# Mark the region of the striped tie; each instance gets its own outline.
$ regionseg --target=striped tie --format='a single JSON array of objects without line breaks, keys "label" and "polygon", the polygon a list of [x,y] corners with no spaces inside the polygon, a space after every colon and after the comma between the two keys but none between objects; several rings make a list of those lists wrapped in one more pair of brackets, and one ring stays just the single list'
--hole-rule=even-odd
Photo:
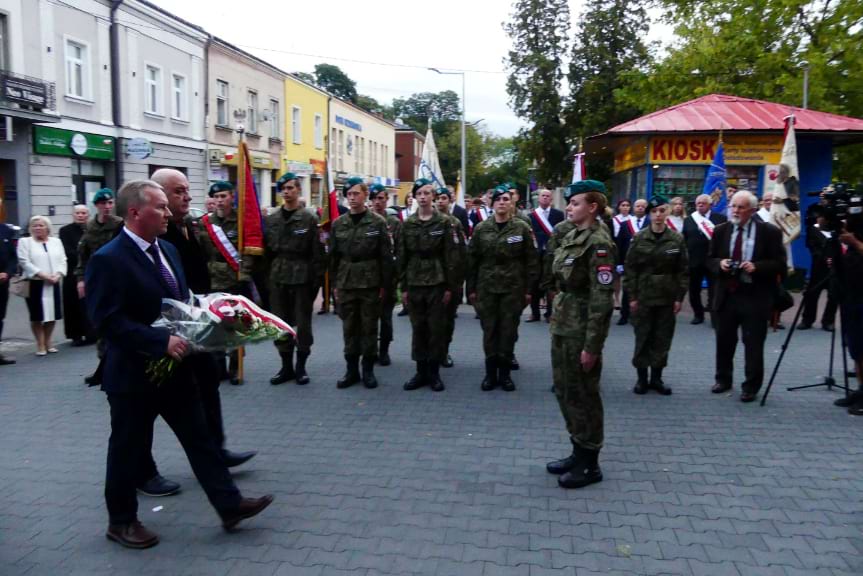
[{"label": "striped tie", "polygon": [[170,272],[167,267],[162,261],[159,250],[155,242],[150,245],[147,251],[152,257],[165,287],[167,287],[171,297],[177,300],[181,299],[179,288],[175,279]]}]

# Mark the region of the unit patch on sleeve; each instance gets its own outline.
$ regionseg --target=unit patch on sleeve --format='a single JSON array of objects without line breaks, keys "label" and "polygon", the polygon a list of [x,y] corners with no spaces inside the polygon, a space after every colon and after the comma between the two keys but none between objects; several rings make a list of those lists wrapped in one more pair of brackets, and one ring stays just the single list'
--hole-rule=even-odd
[{"label": "unit patch on sleeve", "polygon": [[612,284],[613,280],[613,267],[610,265],[600,265],[596,267],[597,273],[597,280],[599,284],[604,285],[608,285]]}]

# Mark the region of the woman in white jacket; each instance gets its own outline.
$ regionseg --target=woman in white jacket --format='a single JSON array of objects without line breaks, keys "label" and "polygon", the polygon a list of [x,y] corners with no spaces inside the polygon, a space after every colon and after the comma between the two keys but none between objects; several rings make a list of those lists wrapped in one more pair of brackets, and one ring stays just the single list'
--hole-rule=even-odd
[{"label": "woman in white jacket", "polygon": [[51,338],[56,320],[62,319],[60,282],[67,273],[67,261],[62,242],[57,238],[51,237],[51,222],[47,217],[36,215],[30,219],[28,227],[30,237],[21,238],[18,243],[17,250],[18,261],[24,277],[30,280],[30,288],[29,295],[26,299],[32,329],[37,345],[36,355],[42,357],[49,353],[55,353],[59,351],[51,345]]}]

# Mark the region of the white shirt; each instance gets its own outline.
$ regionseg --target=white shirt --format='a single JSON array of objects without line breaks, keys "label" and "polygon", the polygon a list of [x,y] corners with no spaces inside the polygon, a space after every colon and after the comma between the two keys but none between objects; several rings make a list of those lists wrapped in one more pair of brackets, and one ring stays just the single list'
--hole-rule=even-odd
[{"label": "white shirt", "polygon": [[636,223],[636,229],[640,231],[643,227],[646,219],[646,216],[638,217],[633,216],[631,217]]},{"label": "white shirt", "polygon": [[[741,225],[733,225],[734,227],[730,239],[730,245],[729,252],[730,258],[733,258],[733,252],[738,233],[743,233],[744,237],[742,243],[742,257],[741,262],[752,261],[757,228],[751,218],[746,224]],[[751,278],[748,273],[741,271],[741,281],[745,283],[751,283]]]},{"label": "white shirt", "polygon": [[[123,230],[144,253],[147,258],[155,265],[156,263],[152,255],[146,251],[150,248],[151,243],[143,239],[124,226]],[[158,240],[155,240],[151,245],[155,245],[161,260],[172,277],[176,282],[176,275],[172,269],[169,261],[165,256],[159,245]]]}]

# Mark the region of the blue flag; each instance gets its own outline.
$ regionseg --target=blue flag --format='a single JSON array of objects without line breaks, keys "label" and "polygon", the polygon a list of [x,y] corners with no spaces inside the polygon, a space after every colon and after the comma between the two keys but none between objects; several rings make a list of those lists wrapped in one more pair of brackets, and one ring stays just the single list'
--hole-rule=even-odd
[{"label": "blue flag", "polygon": [[727,186],[726,179],[726,172],[724,156],[724,144],[720,142],[710,167],[708,168],[703,190],[703,194],[710,195],[713,201],[712,206],[712,211],[722,213],[726,211],[727,205],[726,190]]}]

